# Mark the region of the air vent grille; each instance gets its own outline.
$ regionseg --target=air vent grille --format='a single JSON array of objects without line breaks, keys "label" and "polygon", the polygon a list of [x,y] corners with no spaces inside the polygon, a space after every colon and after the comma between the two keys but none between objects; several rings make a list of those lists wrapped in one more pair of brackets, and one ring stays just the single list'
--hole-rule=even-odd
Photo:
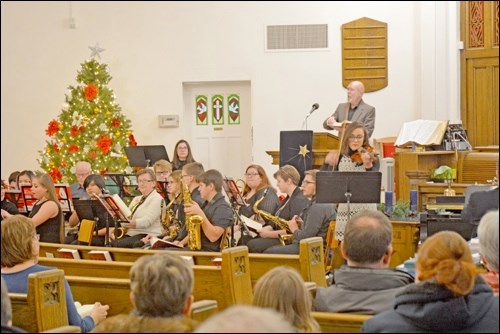
[{"label": "air vent grille", "polygon": [[321,49],[328,48],[328,24],[308,24],[306,25],[273,25],[267,26],[267,50],[282,50],[305,49]]}]

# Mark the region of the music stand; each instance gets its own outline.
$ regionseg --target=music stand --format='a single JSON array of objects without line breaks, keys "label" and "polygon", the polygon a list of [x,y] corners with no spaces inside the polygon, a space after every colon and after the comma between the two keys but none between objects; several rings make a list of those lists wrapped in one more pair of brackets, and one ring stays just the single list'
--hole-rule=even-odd
[{"label": "music stand", "polygon": [[[130,221],[120,209],[119,205],[115,201],[112,195],[107,194],[103,194],[103,195],[95,197],[103,208],[107,211],[108,215],[112,217],[114,221],[115,233],[118,228],[121,227],[121,222],[130,223]],[[107,233],[108,235],[108,230]]]},{"label": "music stand", "polygon": [[97,237],[98,225],[99,221],[106,221],[106,230],[104,246],[109,246],[109,216],[106,209],[96,200],[75,200],[73,203],[75,210],[80,221],[84,219],[92,220],[96,222],[95,227],[95,234]]},{"label": "music stand", "polygon": [[[223,180],[223,187],[231,203],[231,207],[233,211],[233,213],[237,218],[241,225],[242,225],[247,229],[246,225],[242,222],[238,212],[236,208],[238,206],[248,206],[248,205],[243,198],[236,184],[236,183],[232,177],[228,177],[226,176]],[[231,245],[234,246],[234,223],[231,227]]]},{"label": "music stand", "polygon": [[103,174],[108,177],[115,183],[119,190],[119,195],[121,198],[130,197],[134,197],[142,194],[137,190],[137,178],[136,174],[132,174],[110,173]]},{"label": "music stand", "polygon": [[153,145],[149,146],[133,146],[125,147],[125,152],[128,159],[130,167],[150,167],[157,161],[163,159],[169,162],[169,157],[164,145]]},{"label": "music stand", "polygon": [[353,172],[321,171],[316,174],[316,203],[347,203],[348,215],[348,219],[350,219],[350,203],[380,203],[380,198],[381,180],[382,176],[381,172]]}]

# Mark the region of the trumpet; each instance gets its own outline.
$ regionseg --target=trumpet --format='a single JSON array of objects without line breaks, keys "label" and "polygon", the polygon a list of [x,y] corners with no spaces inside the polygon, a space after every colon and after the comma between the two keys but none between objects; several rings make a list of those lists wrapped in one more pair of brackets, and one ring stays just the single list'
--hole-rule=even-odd
[{"label": "trumpet", "polygon": [[273,215],[263,210],[258,209],[258,205],[263,201],[269,189],[265,189],[263,196],[257,200],[252,207],[255,214],[259,214],[262,218],[266,219],[276,224],[280,229],[284,229],[288,234],[278,236],[279,238],[280,244],[284,246],[292,243],[293,239],[293,235],[288,225],[288,221],[285,219],[278,216]]}]

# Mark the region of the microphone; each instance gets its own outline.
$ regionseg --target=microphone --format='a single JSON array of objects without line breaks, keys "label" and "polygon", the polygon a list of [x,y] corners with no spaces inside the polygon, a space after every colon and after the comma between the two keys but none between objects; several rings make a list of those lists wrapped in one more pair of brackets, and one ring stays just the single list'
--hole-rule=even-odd
[{"label": "microphone", "polygon": [[307,116],[307,117],[311,115],[313,112],[319,108],[319,104],[318,103],[314,103],[312,106],[312,107]]}]

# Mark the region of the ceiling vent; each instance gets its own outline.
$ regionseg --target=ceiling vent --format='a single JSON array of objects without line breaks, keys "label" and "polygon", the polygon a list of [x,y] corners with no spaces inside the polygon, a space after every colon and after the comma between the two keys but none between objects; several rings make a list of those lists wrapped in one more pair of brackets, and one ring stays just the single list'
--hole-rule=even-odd
[{"label": "ceiling vent", "polygon": [[328,24],[305,24],[303,25],[271,25],[266,27],[266,50],[279,50],[328,49]]}]

